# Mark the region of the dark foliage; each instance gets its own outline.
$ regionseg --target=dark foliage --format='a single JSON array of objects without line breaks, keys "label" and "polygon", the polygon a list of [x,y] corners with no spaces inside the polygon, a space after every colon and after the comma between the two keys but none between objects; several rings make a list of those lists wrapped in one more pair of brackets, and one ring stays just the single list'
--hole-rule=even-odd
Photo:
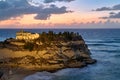
[{"label": "dark foliage", "polygon": [[[53,44],[54,44],[58,46],[59,48],[61,46],[60,42],[62,41],[63,42],[74,41],[83,40],[80,34],[79,36],[79,33],[69,32],[68,31],[64,32],[55,33],[52,31],[48,31],[50,32],[44,32],[40,33],[40,37],[37,39],[31,42],[25,42],[24,49],[29,49],[27,50],[31,51],[35,49],[36,50],[40,50],[41,49],[42,50],[46,48],[46,47],[50,47],[52,43]],[[39,43],[43,43],[38,45],[37,45],[36,42]]]},{"label": "dark foliage", "polygon": [[47,32],[49,33],[43,32],[40,34],[40,38],[38,40],[44,43],[46,42],[49,43],[52,41],[72,41],[83,40],[80,34],[79,36],[79,33],[69,32],[68,31],[64,32],[55,33],[52,31]]},{"label": "dark foliage", "polygon": [[27,50],[32,51],[34,48],[34,43],[27,42],[26,44],[25,42],[24,49],[29,49]]}]

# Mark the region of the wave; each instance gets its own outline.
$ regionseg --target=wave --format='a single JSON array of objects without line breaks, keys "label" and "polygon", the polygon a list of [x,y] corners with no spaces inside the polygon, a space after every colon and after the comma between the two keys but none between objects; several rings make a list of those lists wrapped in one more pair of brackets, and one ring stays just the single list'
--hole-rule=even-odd
[{"label": "wave", "polygon": [[56,76],[51,73],[45,71],[43,72],[38,72],[32,75],[28,76],[25,78],[23,79],[26,80],[51,80]]},{"label": "wave", "polygon": [[91,46],[111,46],[116,47],[120,47],[120,44],[113,43],[107,44],[109,43],[89,43],[86,45]]},{"label": "wave", "polygon": [[47,71],[39,72],[38,72],[32,75],[30,75],[23,79],[26,80],[57,80],[55,79],[62,76],[66,76],[69,75],[67,76],[73,75],[75,75],[70,73],[77,72],[78,72],[78,68],[66,68],[68,69],[63,69],[58,71],[54,73],[46,72]]},{"label": "wave", "polygon": [[109,39],[111,40],[108,39],[106,40],[86,40],[86,43],[120,43],[120,39]]},{"label": "wave", "polygon": [[97,52],[102,52],[113,53],[120,53],[120,50],[92,50],[90,51]]},{"label": "wave", "polygon": [[118,55],[114,55],[113,57],[120,58],[120,54],[116,54]]}]

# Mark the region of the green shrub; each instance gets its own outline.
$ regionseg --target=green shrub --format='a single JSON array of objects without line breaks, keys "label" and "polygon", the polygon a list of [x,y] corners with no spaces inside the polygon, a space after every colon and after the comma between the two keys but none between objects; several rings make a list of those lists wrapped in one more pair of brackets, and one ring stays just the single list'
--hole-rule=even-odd
[{"label": "green shrub", "polygon": [[32,51],[34,48],[34,43],[32,43],[28,42],[24,44],[24,49],[29,49],[27,50]]}]

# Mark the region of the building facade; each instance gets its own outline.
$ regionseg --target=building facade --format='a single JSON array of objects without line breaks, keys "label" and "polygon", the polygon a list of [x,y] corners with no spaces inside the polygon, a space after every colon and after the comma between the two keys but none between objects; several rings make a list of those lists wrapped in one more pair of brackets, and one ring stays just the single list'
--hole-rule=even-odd
[{"label": "building facade", "polygon": [[41,36],[37,33],[32,33],[21,30],[22,31],[17,32],[16,35],[16,39],[19,40],[33,40],[39,38]]}]

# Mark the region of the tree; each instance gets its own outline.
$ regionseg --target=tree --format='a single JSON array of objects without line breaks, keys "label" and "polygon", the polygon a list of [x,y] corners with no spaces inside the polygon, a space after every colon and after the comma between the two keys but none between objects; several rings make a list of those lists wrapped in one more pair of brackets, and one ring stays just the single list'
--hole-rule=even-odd
[{"label": "tree", "polygon": [[32,51],[34,48],[34,43],[28,42],[24,44],[24,49],[29,49],[27,50]]}]

